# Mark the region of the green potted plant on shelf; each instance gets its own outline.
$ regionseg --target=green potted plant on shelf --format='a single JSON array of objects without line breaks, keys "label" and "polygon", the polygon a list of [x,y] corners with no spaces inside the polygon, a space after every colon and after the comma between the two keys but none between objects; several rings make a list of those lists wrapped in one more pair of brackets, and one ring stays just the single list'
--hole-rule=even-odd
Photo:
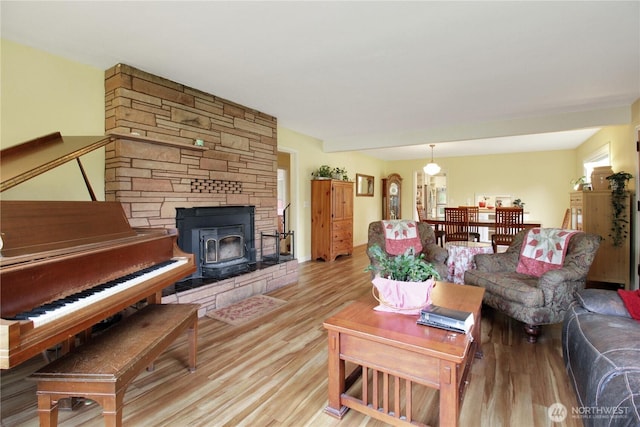
[{"label": "green potted plant on shelf", "polygon": [[338,179],[340,180],[347,181],[349,180],[348,175],[346,168],[335,167],[332,172],[332,175],[334,179]]},{"label": "green potted plant on shelf", "polygon": [[322,165],[311,173],[313,179],[334,179],[347,181],[349,180],[346,168],[335,167],[333,168],[327,165]]},{"label": "green potted plant on shelf", "polygon": [[377,245],[373,245],[368,251],[374,261],[364,271],[372,272],[375,276],[372,281],[374,288],[378,291],[378,295],[374,294],[380,305],[376,307],[377,310],[394,312],[404,314],[418,314],[420,309],[431,303],[431,292],[437,280],[440,280],[440,275],[431,263],[424,261],[424,253],[416,254],[411,247],[405,253],[395,256],[389,256]]},{"label": "green potted plant on shelf", "polygon": [[621,246],[624,241],[628,236],[628,227],[629,221],[627,217],[627,207],[628,197],[626,189],[626,184],[633,176],[627,172],[621,171],[605,177],[609,182],[611,190],[612,217],[611,232],[608,236],[612,238],[613,246]]},{"label": "green potted plant on shelf", "polygon": [[322,165],[314,171],[313,171],[311,175],[312,175],[313,179],[331,179],[333,174],[333,171],[331,167],[327,165]]},{"label": "green potted plant on shelf", "polygon": [[582,191],[585,183],[586,183],[586,176],[582,176],[580,177],[575,179],[571,181],[572,186],[575,191]]}]

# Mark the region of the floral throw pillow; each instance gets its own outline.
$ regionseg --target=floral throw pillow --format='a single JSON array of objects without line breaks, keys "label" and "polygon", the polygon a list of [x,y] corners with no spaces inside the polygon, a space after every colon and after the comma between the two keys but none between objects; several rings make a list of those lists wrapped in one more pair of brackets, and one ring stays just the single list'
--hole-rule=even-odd
[{"label": "floral throw pillow", "polygon": [[547,271],[562,268],[570,237],[580,231],[554,228],[532,228],[527,233],[522,246],[519,260],[516,271],[523,274],[539,277]]}]

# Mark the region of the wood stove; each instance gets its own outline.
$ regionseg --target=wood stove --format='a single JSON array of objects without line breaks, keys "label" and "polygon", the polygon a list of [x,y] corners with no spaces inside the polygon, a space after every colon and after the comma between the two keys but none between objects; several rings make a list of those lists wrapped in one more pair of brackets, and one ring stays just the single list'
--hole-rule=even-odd
[{"label": "wood stove", "polygon": [[256,262],[255,237],[255,206],[224,206],[216,207],[176,208],[176,223],[178,230],[178,245],[182,250],[195,254],[197,269],[189,278],[209,278],[222,279],[240,273],[248,271]]}]

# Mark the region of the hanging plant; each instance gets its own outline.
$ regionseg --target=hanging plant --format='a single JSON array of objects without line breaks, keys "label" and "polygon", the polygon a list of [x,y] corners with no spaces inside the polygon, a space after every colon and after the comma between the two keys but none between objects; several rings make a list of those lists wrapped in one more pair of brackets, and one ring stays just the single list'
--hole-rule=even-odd
[{"label": "hanging plant", "polygon": [[609,182],[611,190],[612,217],[611,232],[609,235],[613,241],[613,246],[621,246],[624,241],[628,236],[628,227],[629,221],[627,217],[627,204],[628,196],[626,190],[626,184],[633,176],[626,172],[618,172],[606,177]]}]

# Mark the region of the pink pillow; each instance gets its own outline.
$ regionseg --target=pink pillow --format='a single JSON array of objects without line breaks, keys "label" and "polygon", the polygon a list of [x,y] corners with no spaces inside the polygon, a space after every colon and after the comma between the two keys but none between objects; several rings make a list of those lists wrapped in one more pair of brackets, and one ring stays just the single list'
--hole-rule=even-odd
[{"label": "pink pillow", "polygon": [[522,245],[519,261],[516,270],[519,273],[539,277],[549,270],[559,269],[563,267],[564,260],[570,237],[579,232],[575,230],[569,230],[554,228],[531,228],[527,233]]},{"label": "pink pillow", "polygon": [[416,222],[411,220],[383,220],[382,222],[385,233],[385,251],[393,256],[404,254],[409,248],[413,248],[415,255],[421,252],[423,248],[419,235]]},{"label": "pink pillow", "polygon": [[640,321],[640,289],[634,291],[620,290],[619,288],[618,293],[629,313],[633,319]]}]

